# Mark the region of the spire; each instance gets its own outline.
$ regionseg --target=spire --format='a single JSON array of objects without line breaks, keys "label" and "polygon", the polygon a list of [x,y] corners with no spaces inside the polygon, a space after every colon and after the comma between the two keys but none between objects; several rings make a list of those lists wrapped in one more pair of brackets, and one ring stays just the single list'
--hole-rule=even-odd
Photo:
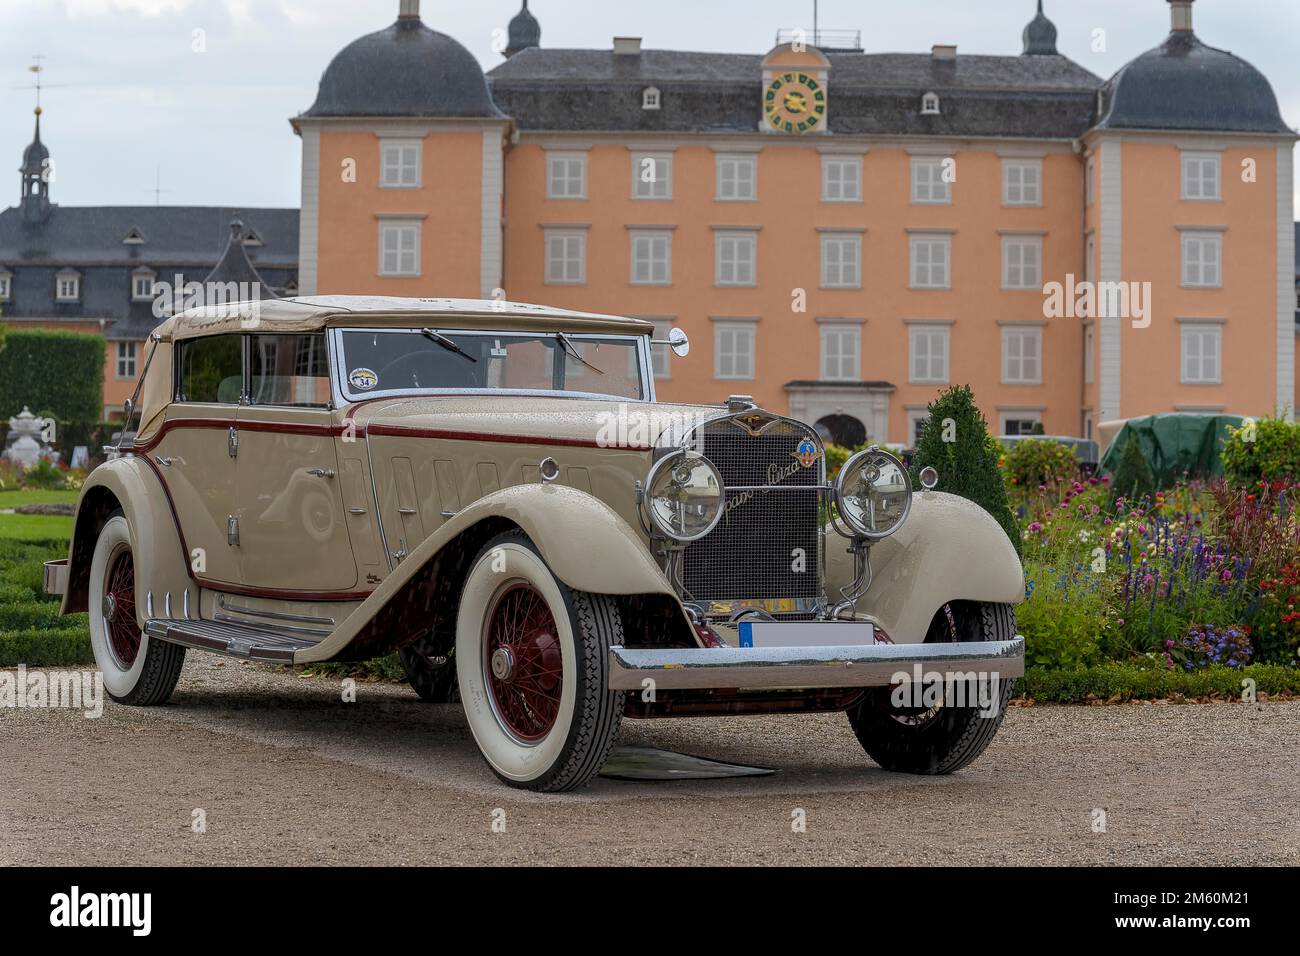
[{"label": "spire", "polygon": [[50,154],[40,137],[40,119],[43,109],[38,105],[35,109],[35,131],[33,140],[24,151],[20,169],[21,181],[21,204],[25,221],[33,223],[44,222],[48,217],[50,204],[49,200]]},{"label": "spire", "polygon": [[1057,29],[1051,21],[1044,14],[1042,0],[1038,0],[1036,16],[1025,28],[1022,34],[1023,45],[1023,55],[1057,55],[1058,51],[1056,46],[1057,36]]},{"label": "spire", "polygon": [[508,33],[508,44],[504,52],[508,58],[525,49],[540,46],[541,29],[537,20],[528,9],[528,0],[523,0],[522,10],[509,22]]},{"label": "spire", "polygon": [[[246,232],[243,222],[237,217],[232,219],[227,244],[218,262],[204,280],[205,287],[208,283],[245,283],[248,288],[240,290],[240,298],[250,298],[255,296],[260,299],[269,299],[278,297],[264,281],[255,266],[248,257],[244,243]],[[255,286],[260,288],[255,292],[251,290]]]}]

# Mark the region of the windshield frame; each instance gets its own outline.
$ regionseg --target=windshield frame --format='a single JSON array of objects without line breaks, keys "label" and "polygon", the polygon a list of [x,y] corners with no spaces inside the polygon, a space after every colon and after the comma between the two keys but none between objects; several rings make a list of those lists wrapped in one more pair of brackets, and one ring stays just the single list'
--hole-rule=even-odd
[{"label": "windshield frame", "polygon": [[378,398],[402,398],[426,396],[454,396],[475,395],[568,398],[620,402],[655,401],[654,379],[650,359],[649,334],[588,333],[570,328],[547,330],[523,329],[469,329],[447,325],[425,326],[447,336],[491,336],[506,337],[535,336],[539,338],[554,337],[561,331],[571,339],[608,341],[631,344],[635,348],[642,392],[638,397],[571,389],[448,388],[409,388],[354,391],[346,380],[344,338],[345,333],[363,333],[408,334],[423,338],[422,327],[354,326],[331,327],[328,331],[331,388],[338,408]]}]

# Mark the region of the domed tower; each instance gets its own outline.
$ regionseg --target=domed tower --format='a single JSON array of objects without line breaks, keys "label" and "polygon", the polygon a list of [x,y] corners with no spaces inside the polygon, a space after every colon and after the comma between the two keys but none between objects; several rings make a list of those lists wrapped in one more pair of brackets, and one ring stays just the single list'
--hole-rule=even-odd
[{"label": "domed tower", "polygon": [[539,46],[541,34],[540,24],[528,9],[528,0],[523,0],[523,5],[520,11],[510,22],[508,28],[508,44],[503,54],[507,57],[511,57],[525,49]]},{"label": "domed tower", "polygon": [[303,141],[303,186],[300,234],[300,287],[302,295],[342,292],[419,296],[489,297],[501,283],[503,155],[511,123],[494,102],[483,71],[473,54],[454,38],[429,27],[420,17],[419,0],[401,0],[397,19],[389,26],[346,45],[325,68],[312,107],[290,121]]},{"label": "domed tower", "polygon": [[1022,34],[1023,48],[1023,55],[1057,55],[1057,30],[1055,26],[1044,14],[1042,0],[1038,0],[1037,13],[1035,17],[1025,28]]},{"label": "domed tower", "polygon": [[40,132],[41,107],[37,106],[35,110],[35,132],[33,141],[24,150],[21,169],[21,205],[24,221],[33,224],[42,223],[47,220],[50,212],[49,186],[51,165],[49,149],[42,142]]},{"label": "domed tower", "polygon": [[1169,0],[1172,28],[1162,43],[1124,66],[1099,89],[1096,126],[1084,136],[1087,271],[1098,283],[1098,309],[1084,342],[1094,342],[1087,368],[1096,367],[1095,384],[1085,383],[1099,422],[1158,409],[1262,415],[1295,407],[1295,325],[1292,131],[1283,120],[1270,82],[1244,58],[1204,43],[1193,30],[1193,0]]}]

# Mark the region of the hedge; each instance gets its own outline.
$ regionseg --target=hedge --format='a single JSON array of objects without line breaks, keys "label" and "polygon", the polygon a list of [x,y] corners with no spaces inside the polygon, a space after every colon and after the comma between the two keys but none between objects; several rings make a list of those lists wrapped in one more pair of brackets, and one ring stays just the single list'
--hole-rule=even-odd
[{"label": "hedge", "polygon": [[1083,703],[1093,700],[1101,701],[1146,699],[1222,697],[1241,700],[1243,692],[1243,680],[1254,679],[1256,694],[1281,695],[1300,695],[1300,669],[1282,665],[1252,665],[1245,667],[1213,666],[1192,671],[1135,666],[1131,664],[1107,663],[1081,670],[1050,670],[1038,667],[1028,668],[1016,687],[1017,696],[1050,703]]},{"label": "hedge", "polygon": [[93,334],[45,330],[16,330],[11,328],[6,331],[3,348],[0,352],[0,420],[17,415],[25,405],[33,414],[53,416],[58,423],[86,423],[100,421],[103,404],[103,378],[106,346],[104,338]]},{"label": "hedge", "polygon": [[88,628],[83,626],[46,630],[29,630],[17,632],[0,632],[0,667],[10,668],[22,664],[28,667],[67,667],[94,663],[94,657],[90,642]]}]

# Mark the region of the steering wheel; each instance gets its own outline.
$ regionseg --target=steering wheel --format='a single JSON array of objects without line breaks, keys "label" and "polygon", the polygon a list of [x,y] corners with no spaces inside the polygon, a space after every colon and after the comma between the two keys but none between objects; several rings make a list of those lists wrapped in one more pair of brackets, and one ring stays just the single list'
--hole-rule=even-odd
[{"label": "steering wheel", "polygon": [[[392,361],[379,370],[378,378],[383,388],[433,388],[436,383],[424,383],[419,381],[418,376],[419,371],[425,371],[432,375],[433,371],[429,361],[429,357],[442,358],[443,352],[426,349],[405,354]],[[398,377],[398,385],[390,384],[385,380],[390,374]],[[409,374],[403,375],[404,365],[412,365]],[[425,363],[423,367],[417,366],[416,362],[421,360]]]}]

